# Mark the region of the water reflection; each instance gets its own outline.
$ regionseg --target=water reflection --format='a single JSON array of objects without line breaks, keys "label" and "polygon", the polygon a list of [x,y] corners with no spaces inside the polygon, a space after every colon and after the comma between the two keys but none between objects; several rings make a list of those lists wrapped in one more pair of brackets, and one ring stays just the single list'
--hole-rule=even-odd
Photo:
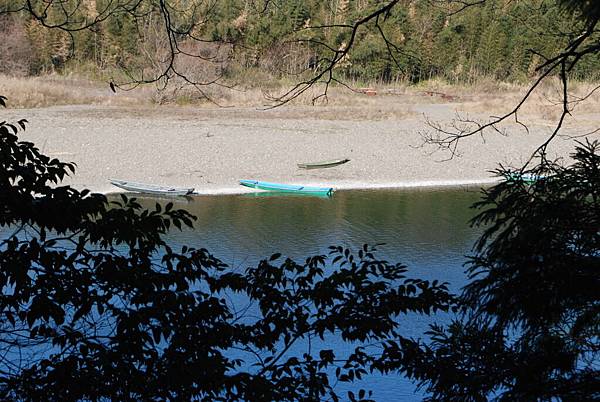
[{"label": "water reflection", "polygon": [[[467,225],[474,212],[468,207],[480,197],[478,189],[431,191],[338,191],[332,198],[300,197],[279,194],[260,197],[243,195],[199,196],[190,200],[173,198],[176,207],[185,209],[198,217],[194,230],[174,231],[168,237],[172,243],[206,248],[225,262],[235,267],[251,265],[276,252],[297,259],[316,254],[326,253],[328,245],[340,245],[356,249],[366,243],[372,244],[381,243],[379,256],[395,262],[404,262],[414,272],[440,279],[464,282],[462,278],[464,255],[469,251],[478,233]],[[152,208],[157,199],[137,198],[142,205]],[[162,198],[159,203],[167,203]]]},{"label": "water reflection", "polygon": [[[300,260],[311,255],[327,253],[328,245],[340,245],[356,249],[365,244],[386,243],[380,247],[378,256],[392,262],[401,262],[409,266],[409,276],[427,279],[436,279],[449,282],[451,290],[458,291],[466,282],[463,264],[478,234],[468,223],[475,212],[468,207],[479,199],[479,189],[430,191],[339,191],[331,198],[297,197],[292,195],[272,194],[265,196],[232,195],[195,197],[191,200],[172,200],[176,207],[186,209],[198,218],[194,230],[174,231],[168,236],[171,243],[206,248],[234,269],[243,269],[276,252]],[[374,398],[379,401],[420,401],[423,396],[410,381],[395,373],[388,375],[372,375],[363,380],[361,385],[375,391]],[[448,320],[442,313],[428,318],[413,314],[398,318],[404,336],[421,337],[431,323]],[[353,346],[331,339],[328,345],[341,354],[349,354]],[[151,208],[157,200],[139,199],[141,204]],[[345,395],[346,385],[341,383],[336,388],[340,395]]]},{"label": "water reflection", "polygon": [[[166,240],[173,247],[184,245],[206,248],[234,269],[255,265],[259,260],[277,252],[299,260],[311,255],[327,253],[328,245],[340,245],[356,249],[365,244],[386,243],[379,247],[379,257],[394,262],[401,262],[409,266],[409,276],[421,278],[438,279],[449,282],[456,292],[466,281],[463,265],[465,257],[479,233],[467,225],[473,213],[469,206],[479,198],[479,190],[463,190],[429,191],[339,191],[331,198],[299,197],[291,195],[271,194],[264,196],[231,195],[170,198],[157,199],[134,195],[144,207],[153,208],[155,203],[173,202],[176,208],[186,209],[197,217],[194,230],[172,231]],[[360,385],[375,390],[374,398],[379,401],[410,401],[423,399],[412,382],[392,372],[389,376],[371,375]],[[428,317],[410,315],[399,318],[403,336],[421,337],[430,322],[444,320],[444,316]],[[353,345],[338,343],[332,337],[326,346],[336,348],[336,353],[349,354]],[[335,388],[341,395],[345,395],[343,383]],[[8,235],[8,228],[0,230],[0,235]]]}]

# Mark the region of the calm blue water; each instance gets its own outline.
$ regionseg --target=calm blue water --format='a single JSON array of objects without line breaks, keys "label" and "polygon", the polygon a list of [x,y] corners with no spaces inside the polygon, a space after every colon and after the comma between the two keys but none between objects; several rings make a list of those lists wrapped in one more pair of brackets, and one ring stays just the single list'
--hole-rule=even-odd
[{"label": "calm blue water", "polygon": [[[448,281],[452,290],[457,291],[466,283],[463,264],[478,235],[477,231],[469,227],[468,222],[475,212],[468,207],[479,198],[479,189],[456,189],[431,191],[339,191],[331,198],[302,197],[290,195],[256,195],[200,196],[190,200],[174,199],[175,207],[188,210],[198,217],[194,230],[174,231],[169,236],[170,244],[204,247],[235,269],[244,269],[277,252],[303,262],[307,256],[326,253],[329,245],[340,245],[358,250],[363,244],[385,243],[379,250],[378,256],[392,262],[401,262],[409,266],[409,277]],[[415,390],[415,385],[395,373],[389,376],[373,375],[362,381],[359,386],[374,390],[374,399],[384,402],[393,401],[419,401],[423,396]],[[433,321],[448,320],[442,314],[433,318],[413,315],[399,318],[404,336],[420,337]],[[312,347],[334,348],[339,353],[350,352],[352,346],[328,338],[325,342]],[[347,389],[358,389],[356,385],[337,384],[336,389],[344,399]],[[143,205],[151,208],[157,200],[138,198]],[[298,345],[299,352],[305,345]]]},{"label": "calm blue water", "polygon": [[[408,277],[449,281],[451,290],[458,291],[466,282],[463,263],[480,232],[469,227],[468,222],[475,212],[468,207],[479,198],[479,189],[453,189],[432,191],[339,191],[331,198],[322,198],[271,194],[216,196],[200,196],[188,199],[178,198],[157,200],[138,196],[138,202],[152,210],[155,203],[173,202],[176,208],[186,209],[198,217],[194,230],[172,231],[167,238],[171,246],[185,245],[206,248],[233,269],[240,270],[252,266],[276,252],[300,261],[311,255],[326,254],[330,245],[339,245],[357,250],[364,244],[386,243],[379,247],[378,257],[406,264],[409,268]],[[416,390],[416,385],[396,373],[388,376],[371,375],[359,383],[349,385],[341,383],[335,387],[343,401],[348,389],[356,391],[359,387],[374,390],[373,398],[381,402],[421,400],[423,395]],[[430,323],[449,320],[445,315],[426,317],[411,315],[398,318],[404,336],[420,338]],[[333,348],[338,356],[350,353],[354,347],[330,336],[324,342],[312,343],[312,348]],[[299,344],[291,353],[302,353],[308,345]]]},{"label": "calm blue water", "polygon": [[[379,248],[381,257],[407,264],[413,272],[425,277],[463,281],[462,264],[478,234],[467,223],[474,213],[469,206],[479,198],[479,189],[463,190],[413,191],[339,191],[332,198],[300,197],[291,195],[267,196],[242,195],[200,196],[189,199],[157,200],[161,203],[174,202],[174,207],[185,209],[198,217],[194,230],[174,231],[169,235],[170,242],[206,248],[234,268],[252,265],[275,252],[294,258],[303,258],[309,255],[326,253],[328,245],[340,245],[356,249],[365,244],[386,243]],[[145,207],[152,208],[156,200],[138,197],[138,201]]]}]

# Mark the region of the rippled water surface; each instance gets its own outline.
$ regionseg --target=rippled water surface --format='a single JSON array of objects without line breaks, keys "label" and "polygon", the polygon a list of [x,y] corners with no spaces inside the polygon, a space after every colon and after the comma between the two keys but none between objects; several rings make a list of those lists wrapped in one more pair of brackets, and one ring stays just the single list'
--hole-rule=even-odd
[{"label": "rippled water surface", "polygon": [[[451,290],[458,291],[466,282],[463,264],[479,232],[467,224],[475,212],[468,207],[479,198],[479,189],[454,189],[450,190],[391,191],[341,191],[328,198],[261,193],[241,195],[200,196],[190,198],[154,199],[134,195],[143,206],[153,208],[155,203],[173,202],[176,208],[186,209],[198,217],[194,230],[172,231],[167,241],[173,246],[184,245],[206,248],[234,269],[244,269],[277,252],[302,262],[308,256],[327,253],[329,245],[339,245],[358,250],[363,244],[385,243],[378,247],[378,257],[406,264],[409,268],[408,277],[449,281]],[[372,375],[363,380],[360,386],[374,390],[373,398],[381,402],[422,400],[422,395],[411,382],[397,374],[387,375]],[[420,337],[432,322],[447,321],[448,316],[422,317],[417,315],[401,316],[399,321],[403,336]],[[325,343],[314,347],[332,348],[340,355],[351,352],[352,346],[335,339],[326,339]],[[344,398],[347,389],[345,384],[337,384],[336,389]],[[5,228],[0,235],[10,233]]]},{"label": "rippled water surface", "polygon": [[[454,189],[450,190],[390,191],[339,191],[331,198],[321,198],[263,193],[253,195],[201,196],[188,199],[172,199],[176,207],[186,209],[198,217],[194,229],[170,234],[171,243],[204,247],[235,269],[243,269],[276,252],[302,261],[307,256],[327,253],[327,246],[340,245],[357,249],[365,243],[373,244],[380,243],[378,256],[393,262],[401,262],[409,266],[409,276],[428,279],[437,279],[449,282],[453,290],[458,291],[466,281],[463,264],[478,234],[477,230],[469,227],[468,222],[475,212],[468,207],[479,198],[479,189]],[[374,398],[379,401],[412,401],[421,399],[421,394],[415,391],[415,385],[398,375],[368,377],[361,385],[374,390]],[[446,320],[442,315],[434,318],[411,315],[400,319],[403,335],[419,337],[433,320]],[[138,198],[143,205],[151,208],[157,200]],[[348,345],[338,344],[329,345],[339,352],[349,350]],[[343,384],[335,388],[344,392]]]},{"label": "rippled water surface", "polygon": [[[200,196],[191,198],[159,199],[162,204],[171,200],[176,208],[186,209],[198,217],[193,231],[173,232],[169,235],[171,242],[205,248],[233,267],[252,265],[275,252],[294,258],[326,253],[329,245],[340,245],[357,249],[364,244],[384,243],[379,249],[379,257],[407,264],[413,272],[423,276],[454,281],[464,281],[461,266],[477,235],[477,231],[469,227],[468,222],[475,212],[468,207],[480,197],[478,189],[416,191],[340,191],[330,198],[259,193],[247,195]],[[151,209],[157,200],[138,197],[141,204]]]}]

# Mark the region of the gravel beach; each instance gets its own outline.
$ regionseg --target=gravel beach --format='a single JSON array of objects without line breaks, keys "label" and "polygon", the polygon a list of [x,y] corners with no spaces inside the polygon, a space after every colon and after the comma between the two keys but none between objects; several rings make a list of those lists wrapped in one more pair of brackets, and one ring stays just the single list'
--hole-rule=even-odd
[{"label": "gravel beach", "polygon": [[[501,164],[508,167],[520,167],[552,131],[551,121],[536,120],[528,122],[529,133],[515,123],[506,126],[508,136],[492,132],[463,140],[459,146],[460,155],[447,160],[450,155],[423,143],[421,133],[431,129],[425,124],[426,119],[449,124],[457,113],[468,111],[471,105],[460,103],[428,103],[394,102],[392,106],[382,101],[381,105],[324,107],[291,106],[267,110],[248,108],[205,108],[183,107],[127,108],[100,106],[68,106],[34,109],[9,109],[0,111],[0,119],[9,121],[25,117],[30,123],[26,131],[20,134],[22,139],[32,141],[47,155],[78,164],[76,173],[64,182],[77,188],[106,193],[120,191],[107,180],[113,178],[164,185],[194,187],[199,194],[241,193],[251,191],[238,185],[238,179],[251,179],[285,183],[332,186],[337,189],[475,185],[497,181],[490,172]],[[570,120],[562,134],[580,135],[600,126],[600,116],[586,113]],[[549,157],[567,157],[574,149],[574,139],[564,136],[554,139],[549,151]],[[300,170],[296,164],[347,157],[351,162],[334,168],[313,170]],[[484,121],[488,119],[491,113],[470,116]]]}]

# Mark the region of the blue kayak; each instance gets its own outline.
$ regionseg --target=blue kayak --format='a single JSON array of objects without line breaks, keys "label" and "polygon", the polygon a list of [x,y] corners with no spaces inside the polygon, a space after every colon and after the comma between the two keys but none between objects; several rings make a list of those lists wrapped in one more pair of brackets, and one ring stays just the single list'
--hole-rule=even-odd
[{"label": "blue kayak", "polygon": [[297,193],[310,194],[321,195],[325,195],[329,196],[333,194],[334,189],[330,187],[315,187],[296,185],[292,185],[273,183],[251,180],[240,180],[240,184],[247,187],[270,191],[282,192]]}]

